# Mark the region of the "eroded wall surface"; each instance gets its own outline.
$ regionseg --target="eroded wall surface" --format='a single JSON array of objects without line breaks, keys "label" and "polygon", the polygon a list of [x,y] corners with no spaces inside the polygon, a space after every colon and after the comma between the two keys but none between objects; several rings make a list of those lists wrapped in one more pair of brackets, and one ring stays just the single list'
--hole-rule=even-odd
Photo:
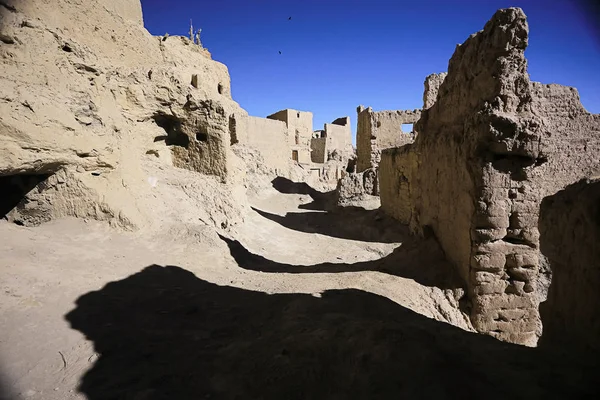
[{"label": "eroded wall surface", "polygon": [[410,224],[413,213],[414,204],[412,198],[416,195],[411,195],[411,187],[410,182],[416,181],[416,173],[418,169],[418,158],[410,144],[401,147],[386,149],[382,151],[381,160],[379,166],[379,195],[381,198],[381,207],[384,212],[405,224]]},{"label": "eroded wall surface", "polygon": [[[160,222],[163,213],[172,210],[157,192],[167,188],[156,184],[158,177],[168,171],[164,178],[175,180],[193,171],[217,177],[220,182],[228,184],[242,178],[243,171],[230,150],[229,116],[247,114],[231,99],[229,74],[226,66],[210,59],[210,53],[181,36],[153,37],[142,25],[141,6],[139,0],[51,1],[20,0],[3,2],[9,6],[1,6],[0,79],[0,175],[53,174],[40,188],[40,196],[23,200],[30,210],[35,202],[44,210],[45,220],[56,217],[71,216],[108,220],[118,226],[133,228]],[[233,203],[219,208],[219,222],[240,220]],[[191,205],[211,200],[188,188],[184,197]],[[214,191],[234,189],[213,183]],[[178,181],[169,186],[180,189]]]},{"label": "eroded wall surface", "polygon": [[431,74],[426,77],[424,84],[425,88],[423,98],[423,109],[427,109],[431,107],[436,101],[439,89],[445,78],[448,73],[437,73]]},{"label": "eroded wall surface", "polygon": [[540,309],[544,326],[540,346],[588,347],[600,351],[600,263],[600,179],[580,181],[553,195],[542,200],[539,223],[541,251],[548,257],[552,271],[552,281],[546,302],[541,304]]},{"label": "eroded wall surface", "polygon": [[361,206],[362,201],[377,201],[377,196],[379,195],[378,188],[379,186],[377,181],[378,177],[376,171],[369,169],[360,173],[350,173],[346,174],[337,182],[336,193],[336,202],[338,206]]},{"label": "eroded wall surface", "polygon": [[541,198],[599,170],[599,116],[587,113],[580,103],[575,89],[529,82],[524,51],[528,42],[528,26],[522,9],[512,8],[498,11],[483,29],[457,48],[449,64],[448,73],[440,87],[437,101],[423,113],[414,129],[419,133],[415,143],[400,150],[385,152],[380,178],[383,209],[420,231],[432,228],[450,260],[454,263],[466,283],[471,304],[471,319],[477,330],[507,341],[534,346],[542,330],[537,305],[541,299],[538,283],[540,264],[538,215]]},{"label": "eroded wall surface", "polygon": [[373,111],[371,107],[367,108],[360,106],[357,109],[357,171],[360,172],[370,168],[377,168],[381,158],[381,151],[387,148],[397,147],[413,142],[415,137],[415,131],[408,133],[402,131],[402,124],[413,124],[417,122],[421,114],[420,110],[375,111]]}]

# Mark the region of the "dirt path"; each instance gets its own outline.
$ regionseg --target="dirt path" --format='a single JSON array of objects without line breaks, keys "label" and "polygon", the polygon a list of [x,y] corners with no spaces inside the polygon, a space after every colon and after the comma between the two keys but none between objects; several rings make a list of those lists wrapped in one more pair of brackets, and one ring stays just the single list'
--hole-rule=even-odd
[{"label": "dirt path", "polygon": [[[220,237],[207,228],[173,228],[157,236],[115,232],[103,224],[66,219],[30,229],[0,222],[0,377],[6,398],[57,399],[318,398],[445,397],[481,395],[498,398],[509,396],[590,393],[583,383],[594,370],[566,369],[535,350],[501,343],[437,321],[446,321],[466,329],[470,327],[456,307],[460,291],[433,239],[418,241],[376,211],[353,210],[325,213],[314,195],[296,193],[271,192],[252,200],[254,211],[232,237]],[[490,384],[500,379],[511,384],[490,390]]]}]

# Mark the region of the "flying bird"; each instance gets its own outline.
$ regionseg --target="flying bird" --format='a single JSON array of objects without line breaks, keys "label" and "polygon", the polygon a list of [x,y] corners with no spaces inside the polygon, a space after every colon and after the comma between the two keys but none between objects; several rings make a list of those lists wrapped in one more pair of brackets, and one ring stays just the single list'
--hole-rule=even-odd
[{"label": "flying bird", "polygon": [[280,56],[282,53],[280,50],[279,52]]},{"label": "flying bird", "polygon": [[288,19],[289,20],[291,20],[292,19],[291,15]]}]

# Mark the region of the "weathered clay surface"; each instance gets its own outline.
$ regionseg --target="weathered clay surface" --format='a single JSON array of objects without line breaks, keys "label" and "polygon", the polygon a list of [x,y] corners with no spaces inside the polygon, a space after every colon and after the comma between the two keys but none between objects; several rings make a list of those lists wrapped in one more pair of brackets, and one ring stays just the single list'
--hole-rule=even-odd
[{"label": "weathered clay surface", "polygon": [[336,202],[338,206],[361,206],[365,208],[378,208],[380,203],[378,196],[379,194],[378,189],[377,172],[371,168],[359,173],[349,173],[339,180],[336,189]]},{"label": "weathered clay surface", "polygon": [[411,183],[415,183],[417,179],[416,175],[418,170],[418,158],[411,145],[406,145],[401,147],[387,149],[383,150],[378,170],[379,186],[379,194],[381,198],[381,204],[384,211],[405,224],[410,224],[414,209],[413,196],[417,195],[411,193],[412,188]]},{"label": "weathered clay surface", "polygon": [[549,258],[553,276],[547,300],[539,307],[544,325],[540,345],[549,347],[566,345],[570,347],[588,347],[600,351],[600,272],[600,185],[600,179],[580,181],[551,196],[547,197],[542,201],[539,222],[541,251]]},{"label": "weathered clay surface", "polygon": [[415,136],[415,132],[403,132],[401,128],[401,124],[408,124],[415,123],[419,118],[421,114],[420,110],[373,111],[371,107],[365,108],[361,105],[357,109],[357,171],[360,172],[370,168],[377,168],[381,157],[381,152],[383,149],[401,146],[408,143],[413,143]]},{"label": "weathered clay surface", "polygon": [[310,112],[294,110],[295,109],[284,109],[266,117],[272,120],[282,121],[286,123],[288,143],[288,150],[292,159],[297,162],[303,164],[311,164],[310,150],[313,131],[313,114]]},{"label": "weathered clay surface", "polygon": [[424,84],[425,88],[424,92],[423,99],[424,104],[423,109],[427,109],[431,107],[436,101],[439,90],[439,88],[447,75],[445,72],[437,74],[435,73],[426,77]]},{"label": "weathered clay surface", "polygon": [[[248,114],[231,99],[229,75],[226,66],[210,59],[210,53],[183,37],[153,37],[143,28],[140,3],[136,0],[75,2],[63,0],[46,2],[28,1],[8,1],[8,7],[0,7],[2,14],[0,32],[14,39],[0,44],[0,176],[52,175],[25,198],[18,216],[24,224],[62,216],[98,218],[128,228],[145,226],[162,219],[158,215],[169,214],[177,205],[168,197],[160,198],[162,189],[181,191],[186,206],[203,203],[216,220],[240,221],[242,213],[243,194],[236,185],[244,179],[243,166],[230,149],[230,116]],[[178,180],[182,173],[173,166],[208,175],[188,174],[206,182],[198,186],[213,187],[214,192],[193,193],[191,178]],[[215,193],[222,193],[232,204],[213,207],[209,206]]]},{"label": "weathered clay surface", "polygon": [[315,131],[311,140],[311,161],[314,163],[325,163],[333,160],[347,163],[350,158],[354,157],[354,150],[352,144],[352,137],[349,117],[336,118],[332,123],[326,123],[323,130]]},{"label": "weathered clay surface", "polygon": [[450,260],[456,265],[467,286],[472,305],[471,318],[476,329],[504,340],[530,345],[535,344],[542,329],[537,309],[542,288],[538,288],[540,260],[537,220],[541,199],[584,177],[594,174],[600,167],[600,116],[588,114],[581,105],[576,89],[530,82],[524,53],[528,39],[528,26],[522,9],[512,8],[498,11],[483,29],[457,48],[449,63],[448,74],[439,89],[437,101],[423,113],[415,128],[419,134],[414,144],[384,152],[380,176],[383,209],[420,231],[427,226],[432,228]]}]

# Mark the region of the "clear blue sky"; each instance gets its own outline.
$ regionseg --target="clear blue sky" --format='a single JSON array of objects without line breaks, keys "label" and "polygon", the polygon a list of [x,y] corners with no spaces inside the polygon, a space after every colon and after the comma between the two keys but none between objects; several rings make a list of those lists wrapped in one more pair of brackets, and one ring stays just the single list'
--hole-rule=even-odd
[{"label": "clear blue sky", "polygon": [[186,35],[191,17],[195,27],[202,28],[202,41],[215,59],[227,65],[231,76],[233,98],[252,115],[264,117],[281,109],[289,108],[314,112],[314,129],[321,129],[323,124],[342,116],[350,116],[354,132],[357,105],[362,104],[378,110],[391,109],[413,109],[422,107],[423,81],[429,73],[445,71],[456,44],[464,42],[469,35],[481,29],[497,9],[514,6],[520,7],[527,13],[530,30],[530,42],[526,53],[532,80],[577,87],[587,111],[600,114],[600,31],[591,0],[470,0],[466,1],[438,0],[223,0],[205,1],[183,0],[142,0],[145,26],[153,35]]}]

